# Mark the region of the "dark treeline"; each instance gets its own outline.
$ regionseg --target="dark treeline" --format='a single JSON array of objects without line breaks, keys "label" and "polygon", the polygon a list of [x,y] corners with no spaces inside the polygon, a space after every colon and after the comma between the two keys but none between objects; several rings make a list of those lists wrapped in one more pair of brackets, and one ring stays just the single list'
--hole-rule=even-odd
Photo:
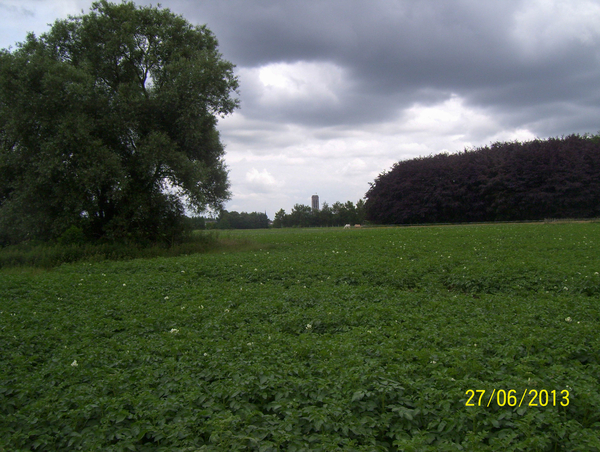
[{"label": "dark treeline", "polygon": [[306,205],[296,204],[292,209],[291,214],[286,214],[285,210],[281,209],[275,215],[273,226],[278,228],[285,227],[319,227],[342,226],[346,224],[359,224],[363,222],[365,218],[365,203],[362,199],[355,204],[349,200],[345,203],[337,202],[330,206],[325,201],[320,210],[313,210],[310,206]]},{"label": "dark treeline", "polygon": [[518,142],[500,143],[451,155],[443,154],[415,159],[396,163],[389,172],[381,173],[366,194],[366,219],[376,223],[393,224],[452,222],[539,220],[549,218],[590,218],[600,216],[600,135],[588,136],[571,135],[565,138],[553,138],[522,143]]},{"label": "dark treeline", "polygon": [[252,229],[269,228],[269,220],[266,213],[252,212],[252,213],[232,211],[230,212],[223,210],[220,214],[218,219],[214,227],[218,229]]}]

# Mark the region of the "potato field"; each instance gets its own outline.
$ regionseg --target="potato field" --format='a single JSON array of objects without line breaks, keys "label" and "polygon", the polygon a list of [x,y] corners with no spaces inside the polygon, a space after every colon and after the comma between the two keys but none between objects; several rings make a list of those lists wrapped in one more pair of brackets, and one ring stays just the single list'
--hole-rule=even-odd
[{"label": "potato field", "polygon": [[64,264],[53,269],[9,268],[0,270],[0,451],[348,451],[600,451],[600,222],[345,229],[330,228],[233,231],[226,238],[251,241],[252,247],[178,257]]}]

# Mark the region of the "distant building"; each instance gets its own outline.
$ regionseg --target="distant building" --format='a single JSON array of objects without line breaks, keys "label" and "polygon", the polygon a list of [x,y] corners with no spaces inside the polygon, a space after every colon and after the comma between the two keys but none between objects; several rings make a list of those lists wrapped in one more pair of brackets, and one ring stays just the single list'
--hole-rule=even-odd
[{"label": "distant building", "polygon": [[319,209],[319,196],[317,195],[313,195],[312,198],[312,210],[314,211],[318,211]]}]

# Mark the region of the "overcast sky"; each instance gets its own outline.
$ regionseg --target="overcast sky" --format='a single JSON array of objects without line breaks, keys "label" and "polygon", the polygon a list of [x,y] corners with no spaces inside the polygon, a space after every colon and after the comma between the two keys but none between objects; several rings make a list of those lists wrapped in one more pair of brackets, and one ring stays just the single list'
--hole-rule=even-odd
[{"label": "overcast sky", "polygon": [[[223,56],[234,63],[240,80],[241,109],[218,123],[226,147],[232,194],[227,210],[266,212],[271,219],[281,207],[289,213],[296,203],[310,205],[311,194],[319,194],[321,203],[362,199],[375,177],[398,161],[443,152],[455,152],[504,140],[522,140],[600,132],[600,0],[180,0],[162,0],[160,4],[196,24],[206,24],[217,36]],[[55,19],[89,11],[92,0],[0,0],[0,47],[5,48],[25,39],[28,30],[41,35]],[[139,0],[138,4],[158,3]]]}]

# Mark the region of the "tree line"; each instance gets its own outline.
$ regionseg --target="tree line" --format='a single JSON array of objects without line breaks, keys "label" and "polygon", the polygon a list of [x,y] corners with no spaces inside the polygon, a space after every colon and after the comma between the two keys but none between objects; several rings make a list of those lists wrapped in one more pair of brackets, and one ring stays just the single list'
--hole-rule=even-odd
[{"label": "tree line", "polygon": [[360,224],[365,221],[365,200],[360,200],[355,204],[349,200],[345,203],[337,202],[331,205],[325,202],[320,210],[313,210],[309,205],[295,204],[290,213],[286,213],[284,209],[280,209],[275,215],[273,223],[270,221],[266,213],[256,212],[251,213],[221,210],[217,218],[213,220],[200,217],[187,218],[187,224],[193,229],[249,229],[293,227],[329,227]]},{"label": "tree line", "polygon": [[537,220],[552,218],[591,218],[600,216],[600,135],[573,135],[561,138],[538,139],[527,142],[499,142],[483,147],[454,154],[441,154],[394,163],[390,171],[384,172],[377,177],[366,194],[366,218],[374,223],[391,224]]},{"label": "tree line", "polygon": [[224,229],[254,229],[269,228],[269,219],[266,213],[254,212],[252,213],[222,210],[216,222],[212,224],[208,223],[209,228]]},{"label": "tree line", "polygon": [[275,215],[273,223],[273,227],[277,228],[286,227],[323,227],[342,226],[346,224],[360,224],[364,222],[365,218],[365,202],[361,199],[355,204],[351,201],[347,201],[346,203],[336,202],[330,206],[325,201],[320,210],[313,210],[309,205],[297,204],[292,208],[291,213],[287,214],[284,209],[280,209]]}]

